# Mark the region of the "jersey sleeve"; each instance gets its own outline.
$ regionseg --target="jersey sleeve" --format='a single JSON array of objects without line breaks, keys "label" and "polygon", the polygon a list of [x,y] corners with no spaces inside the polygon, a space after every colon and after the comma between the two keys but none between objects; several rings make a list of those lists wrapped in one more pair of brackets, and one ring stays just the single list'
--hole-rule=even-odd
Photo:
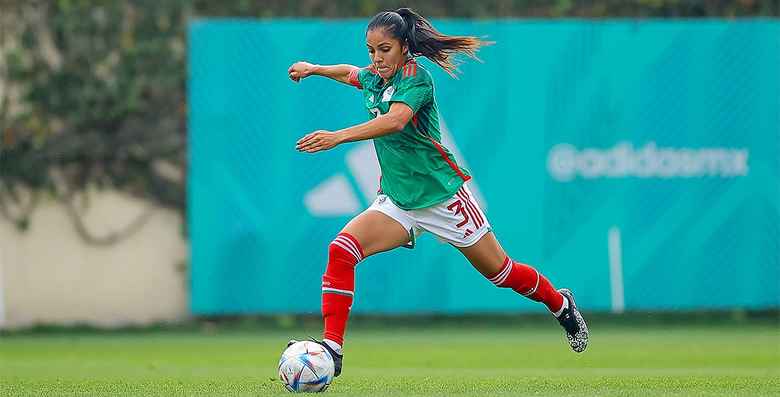
[{"label": "jersey sleeve", "polygon": [[433,99],[433,86],[431,77],[424,70],[417,71],[417,66],[404,68],[403,77],[396,87],[396,89],[389,102],[401,102],[407,105],[416,113]]},{"label": "jersey sleeve", "polygon": [[348,78],[348,83],[358,89],[362,90],[366,83],[365,84],[366,79],[372,72],[369,67],[365,67],[361,68],[356,68],[351,71]]}]

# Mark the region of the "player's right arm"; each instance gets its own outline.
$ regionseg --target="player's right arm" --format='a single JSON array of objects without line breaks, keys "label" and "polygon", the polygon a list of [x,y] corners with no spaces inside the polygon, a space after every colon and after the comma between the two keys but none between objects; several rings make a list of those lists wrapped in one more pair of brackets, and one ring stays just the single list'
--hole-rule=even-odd
[{"label": "player's right arm", "polygon": [[304,78],[314,75],[324,76],[348,85],[354,85],[354,83],[350,81],[350,75],[355,71],[360,69],[356,66],[344,64],[336,65],[318,65],[302,61],[292,64],[288,70],[290,79],[297,82]]}]

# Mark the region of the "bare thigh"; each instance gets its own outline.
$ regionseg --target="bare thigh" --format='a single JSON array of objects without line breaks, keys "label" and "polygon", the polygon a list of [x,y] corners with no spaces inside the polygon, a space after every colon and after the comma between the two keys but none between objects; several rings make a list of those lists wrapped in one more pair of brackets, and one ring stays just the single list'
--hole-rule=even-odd
[{"label": "bare thigh", "polygon": [[366,210],[351,220],[342,230],[356,238],[363,250],[364,257],[399,247],[407,243],[410,239],[408,231],[399,223],[387,215],[381,212],[373,210]]},{"label": "bare thigh", "polygon": [[476,243],[468,247],[456,247],[482,275],[489,278],[499,273],[507,256],[505,252],[496,238],[493,232],[488,232]]}]

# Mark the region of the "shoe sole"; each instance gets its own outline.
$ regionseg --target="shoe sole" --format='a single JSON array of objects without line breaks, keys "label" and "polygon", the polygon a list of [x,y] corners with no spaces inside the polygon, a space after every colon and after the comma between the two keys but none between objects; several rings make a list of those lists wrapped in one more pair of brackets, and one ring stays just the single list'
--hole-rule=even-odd
[{"label": "shoe sole", "polygon": [[573,293],[568,289],[559,289],[558,292],[567,297],[571,305],[573,315],[574,315],[580,330],[573,336],[566,333],[565,334],[573,351],[580,353],[586,350],[588,344],[589,334],[587,324],[577,308]]}]

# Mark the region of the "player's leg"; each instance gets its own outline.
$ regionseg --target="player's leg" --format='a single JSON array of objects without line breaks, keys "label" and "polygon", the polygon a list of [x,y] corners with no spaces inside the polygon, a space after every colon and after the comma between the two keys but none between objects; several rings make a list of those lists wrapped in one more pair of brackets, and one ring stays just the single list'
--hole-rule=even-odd
[{"label": "player's leg", "polygon": [[384,213],[369,209],[356,217],[349,222],[329,245],[328,261],[322,284],[322,312],[324,320],[324,333],[323,338],[338,345],[342,345],[349,312],[352,305],[354,293],[355,268],[358,263],[368,256],[398,247],[409,241],[409,234],[401,224]]},{"label": "player's leg", "polygon": [[566,329],[572,348],[576,351],[583,351],[587,342],[587,328],[582,320],[579,328],[577,318],[581,319],[569,292],[565,290],[557,291],[546,277],[530,266],[516,262],[509,258],[492,232],[487,218],[474,198],[467,185],[463,185],[452,198],[436,206],[420,210],[410,211],[419,227],[429,231],[459,249],[474,267],[484,276],[497,286],[512,289],[522,295],[545,304]]},{"label": "player's leg", "polygon": [[565,302],[563,295],[556,290],[547,278],[531,266],[511,260],[500,245],[493,233],[489,232],[472,245],[465,247],[456,247],[480,273],[497,286],[512,289],[518,293],[531,299],[545,304],[552,313],[557,314],[563,309]]},{"label": "player's leg", "polygon": [[409,242],[410,238],[409,231],[400,221],[384,213],[377,210],[372,207],[352,219],[342,230],[340,234],[348,234],[354,237],[360,245],[364,258],[382,252],[397,248]]},{"label": "player's leg", "polygon": [[377,210],[372,207],[351,220],[334,239],[329,245],[328,261],[322,284],[322,312],[324,324],[323,343],[334,357],[337,376],[341,371],[343,341],[350,310],[353,302],[355,286],[355,267],[363,259],[374,254],[396,248],[407,243],[410,237],[406,227],[402,224],[403,218],[396,215],[397,220],[384,213]]},{"label": "player's leg", "polygon": [[583,352],[587,346],[589,336],[587,326],[577,308],[571,291],[564,289],[556,290],[552,283],[536,269],[528,265],[514,261],[508,257],[493,233],[489,232],[472,245],[468,246],[456,247],[480,273],[495,285],[502,288],[510,288],[516,292],[535,301],[542,302],[555,316],[566,331],[567,338],[572,349],[577,352]]}]

